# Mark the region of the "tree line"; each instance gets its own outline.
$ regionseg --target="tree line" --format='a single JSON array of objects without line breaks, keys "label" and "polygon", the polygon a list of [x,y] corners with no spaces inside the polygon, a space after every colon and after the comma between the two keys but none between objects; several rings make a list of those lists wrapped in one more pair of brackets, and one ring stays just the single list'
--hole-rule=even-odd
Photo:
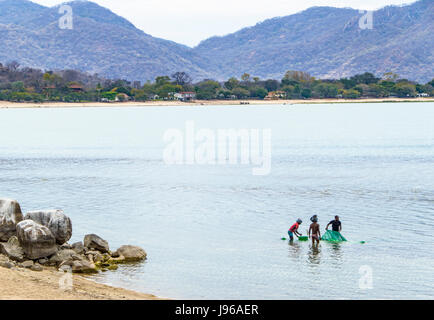
[{"label": "tree line", "polygon": [[392,97],[409,98],[421,96],[434,96],[434,79],[427,83],[423,84],[401,78],[395,73],[386,73],[380,77],[368,72],[341,79],[317,79],[302,71],[287,71],[283,78],[279,80],[273,79],[264,80],[245,73],[239,78],[232,77],[226,81],[219,81],[208,79],[198,82],[193,82],[192,78],[185,72],[177,72],[171,75],[159,76],[152,82],[141,83],[137,81],[130,81],[119,79],[108,79],[74,70],[48,71],[20,66],[18,62],[10,62],[4,65],[0,63],[0,100],[19,102],[88,102],[111,101],[127,101],[171,100],[177,98],[177,93],[188,92],[194,93],[197,100],[232,99],[300,99],[343,98],[347,99]]}]

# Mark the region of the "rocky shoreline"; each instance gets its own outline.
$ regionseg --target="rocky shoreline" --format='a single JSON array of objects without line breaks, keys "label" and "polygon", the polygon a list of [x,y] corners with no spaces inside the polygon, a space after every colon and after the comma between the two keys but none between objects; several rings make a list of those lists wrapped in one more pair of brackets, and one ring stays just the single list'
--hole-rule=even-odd
[{"label": "rocky shoreline", "polygon": [[90,274],[117,269],[119,264],[143,261],[147,259],[147,254],[143,249],[137,246],[129,245],[122,246],[115,251],[111,251],[108,242],[97,235],[93,234],[86,235],[82,241],[71,244],[67,243],[72,238],[72,221],[62,210],[52,210],[32,211],[23,215],[20,204],[15,200],[0,198],[0,267],[12,269],[22,268],[41,273],[45,268],[55,268],[60,271],[84,274]]}]

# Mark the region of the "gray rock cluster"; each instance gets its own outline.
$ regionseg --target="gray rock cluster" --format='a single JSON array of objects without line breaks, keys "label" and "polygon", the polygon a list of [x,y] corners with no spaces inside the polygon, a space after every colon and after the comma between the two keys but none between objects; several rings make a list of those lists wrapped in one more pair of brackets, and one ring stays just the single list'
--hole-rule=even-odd
[{"label": "gray rock cluster", "polygon": [[140,247],[128,245],[122,246],[114,252],[110,251],[108,242],[97,235],[91,234],[85,236],[83,242],[68,244],[72,234],[72,223],[69,217],[59,210],[30,211],[23,217],[20,206],[16,200],[0,199],[0,267],[12,268],[16,267],[29,269],[35,271],[42,271],[44,266],[51,266],[56,267],[60,270],[69,270],[76,273],[95,273],[99,271],[116,270],[119,263],[136,262],[145,260],[147,256],[146,252]]}]

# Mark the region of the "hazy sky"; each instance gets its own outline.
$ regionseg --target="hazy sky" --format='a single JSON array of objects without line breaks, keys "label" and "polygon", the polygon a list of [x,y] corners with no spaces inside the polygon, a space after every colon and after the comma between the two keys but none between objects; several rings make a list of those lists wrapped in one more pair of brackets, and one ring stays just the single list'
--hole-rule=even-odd
[{"label": "hazy sky", "polygon": [[[171,40],[191,46],[195,46],[202,40],[214,35],[223,35],[234,32],[244,27],[253,25],[268,18],[287,15],[298,12],[312,6],[320,6],[348,7],[371,10],[392,4],[399,5],[413,2],[416,0],[93,0],[97,3],[128,19],[137,27],[149,34],[166,39]],[[31,0],[35,2],[49,6],[68,1],[56,0]]]}]

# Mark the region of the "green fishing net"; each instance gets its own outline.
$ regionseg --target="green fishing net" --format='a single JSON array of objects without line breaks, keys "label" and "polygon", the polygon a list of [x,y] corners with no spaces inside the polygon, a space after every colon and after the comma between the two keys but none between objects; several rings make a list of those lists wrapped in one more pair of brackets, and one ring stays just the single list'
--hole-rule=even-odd
[{"label": "green fishing net", "polygon": [[325,241],[334,242],[340,242],[347,241],[340,233],[340,232],[328,230],[322,237],[321,240]]}]

